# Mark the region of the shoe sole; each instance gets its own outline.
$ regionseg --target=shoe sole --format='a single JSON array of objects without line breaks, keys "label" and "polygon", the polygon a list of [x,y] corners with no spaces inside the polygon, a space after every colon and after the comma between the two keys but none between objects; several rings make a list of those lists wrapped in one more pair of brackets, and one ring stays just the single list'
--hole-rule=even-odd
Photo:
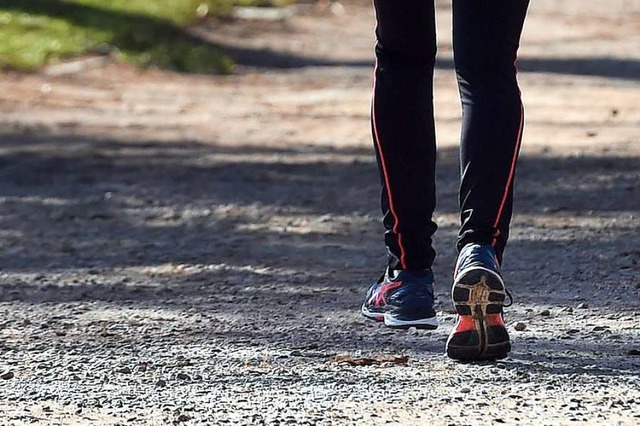
[{"label": "shoe sole", "polygon": [[361,309],[363,316],[379,322],[383,322],[385,326],[397,329],[407,329],[413,327],[420,329],[434,330],[438,327],[439,323],[436,317],[424,318],[412,320],[405,320],[395,317],[389,313],[374,313],[370,311],[363,305]]},{"label": "shoe sole", "polygon": [[[473,329],[460,332],[455,329],[448,338],[446,348],[447,354],[450,358],[463,361],[492,360],[505,358],[512,348],[507,331],[501,318],[503,304],[506,297],[505,287],[502,278],[492,270],[479,267],[475,267],[460,273],[452,288],[452,295],[456,311],[460,317],[458,321],[473,322]],[[500,321],[495,320],[499,315]]]}]

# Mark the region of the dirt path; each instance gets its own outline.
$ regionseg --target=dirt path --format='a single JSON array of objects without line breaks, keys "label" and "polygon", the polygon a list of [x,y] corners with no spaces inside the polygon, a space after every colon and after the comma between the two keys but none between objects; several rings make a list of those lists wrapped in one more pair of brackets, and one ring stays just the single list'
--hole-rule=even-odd
[{"label": "dirt path", "polygon": [[[157,71],[141,72],[116,64],[69,75],[2,75],[0,86],[0,267],[0,423],[5,424],[406,424],[571,424],[634,425],[640,423],[640,219],[640,67],[637,0],[608,2],[604,10],[581,11],[582,2],[535,0],[526,31],[520,68],[528,121],[518,180],[513,236],[506,257],[506,279],[517,303],[506,312],[515,349],[506,361],[476,365],[451,363],[442,352],[454,319],[448,295],[456,226],[458,101],[452,69],[447,5],[439,5],[440,57],[436,79],[439,146],[439,196],[436,274],[440,328],[434,332],[388,330],[363,320],[357,312],[367,285],[381,270],[385,258],[377,209],[378,184],[370,143],[368,115],[371,78],[372,15],[366,4],[305,8],[287,22],[227,24],[195,31],[231,50],[240,64],[237,75],[226,77],[176,75]],[[364,358],[369,365],[350,366],[341,356]],[[526,324],[524,332],[512,329],[517,321]]]}]

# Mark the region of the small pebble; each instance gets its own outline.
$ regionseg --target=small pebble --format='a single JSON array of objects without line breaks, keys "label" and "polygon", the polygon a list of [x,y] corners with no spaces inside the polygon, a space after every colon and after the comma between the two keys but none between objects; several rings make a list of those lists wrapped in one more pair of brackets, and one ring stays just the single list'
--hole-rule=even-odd
[{"label": "small pebble", "polygon": [[0,374],[0,378],[6,380],[12,379],[14,377],[14,373],[11,371],[5,371]]},{"label": "small pebble", "polygon": [[126,366],[115,370],[117,373],[126,374],[130,374],[132,371],[130,367]]},{"label": "small pebble", "polygon": [[514,325],[514,329],[517,331],[524,331],[526,328],[526,324],[522,322],[519,322]]},{"label": "small pebble", "polygon": [[156,387],[164,387],[168,384],[167,383],[165,380],[161,379],[160,379],[156,382]]},{"label": "small pebble", "polygon": [[627,355],[632,356],[640,356],[640,350],[636,349],[632,349],[627,352]]},{"label": "small pebble", "polygon": [[550,316],[550,311],[546,309],[540,312],[541,317],[542,316]]},{"label": "small pebble", "polygon": [[188,374],[181,372],[179,373],[178,373],[176,377],[181,380],[190,380],[191,378]]},{"label": "small pebble", "polygon": [[583,302],[579,304],[578,304],[577,308],[580,309],[586,309],[588,308],[588,304]]}]

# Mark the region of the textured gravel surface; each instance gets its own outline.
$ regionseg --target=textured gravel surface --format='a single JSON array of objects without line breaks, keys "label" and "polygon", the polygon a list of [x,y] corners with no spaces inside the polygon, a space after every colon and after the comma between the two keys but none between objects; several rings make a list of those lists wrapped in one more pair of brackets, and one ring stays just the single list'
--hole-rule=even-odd
[{"label": "textured gravel surface", "polygon": [[392,331],[365,320],[357,312],[369,281],[377,277],[385,261],[377,208],[378,186],[367,121],[371,75],[372,15],[367,4],[306,8],[284,23],[237,22],[196,30],[234,52],[241,63],[236,75],[228,77],[176,75],[158,71],[139,72],[117,63],[66,75],[0,75],[0,424],[242,424],[377,425],[578,424],[633,425],[640,424],[640,138],[639,1],[612,2],[606,10],[581,10],[579,1],[551,2],[540,0],[533,7],[524,40],[521,77],[528,114],[528,126],[516,187],[517,198],[512,239],[505,259],[505,278],[516,302],[505,314],[515,350],[499,363],[460,364],[444,357],[444,342],[455,321],[449,294],[456,228],[458,99],[451,69],[447,5],[439,6],[441,57],[436,78],[439,142],[436,285],[439,330]]}]

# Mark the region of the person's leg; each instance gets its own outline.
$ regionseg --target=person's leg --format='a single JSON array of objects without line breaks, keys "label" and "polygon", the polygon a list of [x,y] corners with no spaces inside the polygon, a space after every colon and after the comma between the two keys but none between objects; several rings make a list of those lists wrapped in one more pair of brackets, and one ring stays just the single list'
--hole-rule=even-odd
[{"label": "person's leg", "polygon": [[463,108],[463,120],[461,140],[461,175],[460,198],[461,226],[457,246],[459,251],[468,243],[492,244],[500,261],[507,241],[512,210],[513,179],[524,126],[524,113],[516,76],[517,51],[529,0],[453,0],[455,66]]},{"label": "person's leg", "polygon": [[430,269],[435,256],[430,240],[437,227],[431,219],[435,204],[435,130],[433,112],[433,70],[436,48],[434,0],[374,0],[377,18],[377,34],[375,81],[372,103],[372,128],[382,185],[382,208],[384,216],[385,240],[390,255],[389,266],[381,279],[371,286],[362,307],[362,312],[366,317],[385,322],[387,326],[400,328],[413,327],[432,329],[438,325],[433,307],[433,275]]},{"label": "person's leg", "polygon": [[524,114],[516,77],[516,57],[521,33],[529,0],[453,0],[454,38],[454,58],[463,109],[461,148],[461,186],[460,190],[461,228],[457,245],[460,252],[455,270],[452,294],[458,320],[447,342],[447,354],[453,359],[470,360],[504,358],[511,349],[510,339],[502,316],[504,302],[507,295],[500,268],[504,248],[507,240],[512,208],[512,191],[514,174],[524,126]]},{"label": "person's leg", "polygon": [[430,268],[435,256],[430,240],[437,227],[431,219],[435,205],[435,165],[436,153],[433,105],[433,71],[436,49],[434,0],[374,0],[377,20],[376,68],[372,106],[372,129],[382,186],[381,204],[384,216],[385,241],[390,253],[390,266],[396,269],[411,270],[424,270]]}]

